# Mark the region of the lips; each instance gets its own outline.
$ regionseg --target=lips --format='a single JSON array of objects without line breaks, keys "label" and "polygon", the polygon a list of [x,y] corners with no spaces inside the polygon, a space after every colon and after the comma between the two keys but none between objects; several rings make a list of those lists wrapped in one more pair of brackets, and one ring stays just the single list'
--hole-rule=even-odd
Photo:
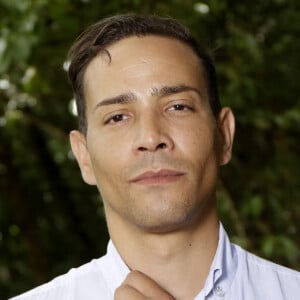
[{"label": "lips", "polygon": [[176,181],[180,179],[184,174],[184,173],[174,170],[162,169],[158,171],[148,171],[141,174],[129,181],[132,183],[140,184],[145,185],[157,185],[171,183]]}]

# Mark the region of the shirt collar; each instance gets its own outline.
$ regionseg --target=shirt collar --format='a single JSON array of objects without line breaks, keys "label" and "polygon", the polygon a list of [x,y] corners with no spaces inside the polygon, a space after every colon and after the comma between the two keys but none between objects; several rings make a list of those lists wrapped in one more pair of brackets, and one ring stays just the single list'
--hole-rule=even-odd
[{"label": "shirt collar", "polygon": [[106,274],[105,274],[104,278],[107,278],[107,282],[106,283],[110,290],[113,296],[115,290],[121,285],[130,271],[128,267],[123,260],[119,254],[112,241],[110,240],[107,247],[107,252],[104,258],[104,266]]},{"label": "shirt collar", "polygon": [[215,294],[220,299],[224,297],[228,291],[231,283],[236,272],[237,266],[237,257],[235,249],[232,244],[231,244],[227,234],[224,229],[222,224],[220,221],[219,228],[219,240],[217,250],[214,258],[207,278],[203,289],[194,300],[202,299],[207,296]]}]

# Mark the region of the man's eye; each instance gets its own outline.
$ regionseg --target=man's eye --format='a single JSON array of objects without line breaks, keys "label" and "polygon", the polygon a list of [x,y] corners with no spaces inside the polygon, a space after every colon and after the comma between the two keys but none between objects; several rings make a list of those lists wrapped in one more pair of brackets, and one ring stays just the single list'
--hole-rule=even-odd
[{"label": "man's eye", "polygon": [[180,104],[176,104],[175,106],[174,104],[174,110],[182,110],[186,109],[186,106]]},{"label": "man's eye", "polygon": [[169,110],[176,111],[191,110],[192,108],[190,106],[182,104],[174,104],[176,105],[172,105],[169,109]]},{"label": "man's eye", "polygon": [[127,118],[128,120],[128,116],[127,116],[123,114],[117,114],[112,116],[104,123],[107,124],[111,124],[126,120]]}]

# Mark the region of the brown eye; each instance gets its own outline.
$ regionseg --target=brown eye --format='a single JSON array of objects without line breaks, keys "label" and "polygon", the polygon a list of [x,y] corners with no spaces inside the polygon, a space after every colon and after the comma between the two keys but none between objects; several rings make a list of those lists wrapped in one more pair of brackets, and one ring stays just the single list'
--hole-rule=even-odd
[{"label": "brown eye", "polygon": [[111,124],[120,122],[125,120],[128,119],[128,116],[127,116],[123,114],[117,114],[112,116],[104,123],[107,124]]},{"label": "brown eye", "polygon": [[187,107],[186,106],[179,104],[177,104],[173,106],[174,108],[174,110],[183,110]]},{"label": "brown eye", "polygon": [[124,115],[120,114],[116,115],[111,118],[112,121],[117,122],[122,121],[124,117]]},{"label": "brown eye", "polygon": [[172,105],[169,109],[171,111],[182,111],[193,110],[191,106],[184,104],[176,104]]}]

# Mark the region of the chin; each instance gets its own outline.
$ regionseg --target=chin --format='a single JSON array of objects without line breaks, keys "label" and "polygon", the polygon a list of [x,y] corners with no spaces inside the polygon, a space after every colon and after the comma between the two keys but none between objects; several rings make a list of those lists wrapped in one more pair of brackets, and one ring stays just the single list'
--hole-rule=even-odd
[{"label": "chin", "polygon": [[168,233],[176,231],[185,230],[189,228],[196,227],[200,224],[216,210],[215,203],[211,197],[207,197],[207,199],[200,202],[192,199],[177,203],[167,201],[159,203],[162,205],[149,206],[148,209],[139,210],[140,214],[131,216],[131,220],[135,219],[135,225],[144,231],[151,233]]},{"label": "chin", "polygon": [[169,233],[185,229],[195,223],[196,219],[196,214],[193,212],[187,213],[186,211],[175,214],[169,211],[158,214],[153,214],[148,211],[147,215],[143,217],[136,220],[135,225],[145,232],[154,233]]},{"label": "chin", "polygon": [[176,232],[184,228],[183,224],[168,223],[164,222],[165,223],[155,224],[138,224],[139,228],[145,232],[151,233],[154,234],[165,234],[169,233]]}]

